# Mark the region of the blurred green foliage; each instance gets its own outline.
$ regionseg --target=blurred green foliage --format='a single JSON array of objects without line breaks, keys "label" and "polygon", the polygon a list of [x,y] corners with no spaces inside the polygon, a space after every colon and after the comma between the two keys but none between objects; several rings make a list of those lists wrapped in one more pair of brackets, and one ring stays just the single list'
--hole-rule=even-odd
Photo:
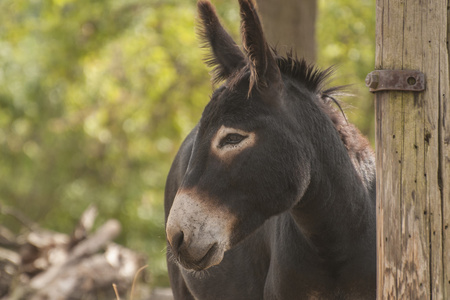
[{"label": "blurred green foliage", "polygon": [[360,130],[374,143],[375,126],[373,97],[366,86],[364,80],[367,74],[374,70],[375,54],[375,0],[318,0],[319,10],[317,25],[318,65],[324,68],[333,65],[337,68],[332,85],[349,85],[346,90],[352,97],[343,98],[345,102],[344,109],[351,122],[355,123]]},{"label": "blurred green foliage", "polygon": [[[118,218],[124,227],[118,242],[148,255],[152,282],[159,285],[169,284],[166,276],[163,201],[163,193],[166,174],[181,142],[198,120],[212,90],[207,68],[201,63],[206,51],[200,49],[195,33],[196,1],[153,0],[1,0],[0,8],[0,203],[14,207],[45,227],[69,233],[82,212],[91,203],[97,205],[100,213],[99,225],[109,218]],[[372,101],[363,83],[365,75],[373,69],[374,53],[374,0],[320,0],[318,31],[319,66],[339,64],[336,84],[355,83],[354,92],[362,96],[350,99],[358,109],[350,112],[350,118],[367,134],[373,129]],[[238,6],[234,1],[216,0],[214,4],[227,27],[238,40],[239,21]],[[20,226],[4,216],[0,216],[9,227],[18,230]]]}]

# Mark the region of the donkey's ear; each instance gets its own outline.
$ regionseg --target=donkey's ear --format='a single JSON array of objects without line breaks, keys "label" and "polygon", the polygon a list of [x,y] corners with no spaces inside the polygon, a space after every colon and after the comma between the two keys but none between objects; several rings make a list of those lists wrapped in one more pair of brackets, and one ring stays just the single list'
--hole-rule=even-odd
[{"label": "donkey's ear", "polygon": [[249,95],[253,87],[256,83],[257,88],[266,87],[270,84],[281,82],[281,74],[271,50],[264,36],[261,22],[258,16],[254,0],[239,0],[240,5],[241,23],[241,31],[243,43],[243,47],[247,54],[250,64],[250,86]]},{"label": "donkey's ear", "polygon": [[198,8],[200,20],[199,34],[204,42],[204,47],[211,49],[212,53],[210,57],[206,61],[208,66],[213,66],[213,82],[217,82],[228,78],[234,72],[245,66],[245,57],[237,45],[229,34],[225,30],[222,26],[216,14],[215,9],[209,1],[202,0],[198,2]]}]

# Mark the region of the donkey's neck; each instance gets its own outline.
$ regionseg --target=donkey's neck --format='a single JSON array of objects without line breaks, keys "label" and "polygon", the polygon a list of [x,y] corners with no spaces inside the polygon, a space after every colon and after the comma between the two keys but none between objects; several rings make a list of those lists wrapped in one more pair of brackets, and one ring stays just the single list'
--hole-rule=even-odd
[{"label": "donkey's neck", "polygon": [[[374,160],[373,153],[368,145],[359,148],[352,144],[348,144],[361,139],[365,139],[351,124],[337,124],[333,119],[333,123],[337,131],[329,125],[328,132],[324,132],[323,144],[315,145],[318,155],[317,166],[312,166],[314,171],[311,175],[311,181],[308,189],[297,206],[292,209],[291,213],[300,230],[307,238],[312,246],[324,260],[334,265],[344,263],[352,257],[356,251],[363,251],[370,248],[375,229],[374,199],[374,175],[372,176]],[[329,144],[338,145],[330,149]]]}]

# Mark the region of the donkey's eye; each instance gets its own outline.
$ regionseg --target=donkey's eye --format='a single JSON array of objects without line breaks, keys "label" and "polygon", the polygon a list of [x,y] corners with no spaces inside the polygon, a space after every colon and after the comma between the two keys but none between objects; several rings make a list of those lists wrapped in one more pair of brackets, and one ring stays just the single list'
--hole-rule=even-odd
[{"label": "donkey's eye", "polygon": [[229,134],[225,137],[224,137],[220,143],[220,147],[227,145],[233,145],[238,144],[247,137],[236,133],[231,133],[233,134]]}]

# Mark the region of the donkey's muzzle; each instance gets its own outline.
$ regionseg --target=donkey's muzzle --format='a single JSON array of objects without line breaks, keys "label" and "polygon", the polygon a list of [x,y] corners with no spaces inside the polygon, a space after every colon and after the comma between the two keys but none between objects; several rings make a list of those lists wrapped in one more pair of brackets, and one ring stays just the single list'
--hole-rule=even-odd
[{"label": "donkey's muzzle", "polygon": [[167,220],[166,229],[167,238],[174,258],[184,267],[188,269],[202,270],[218,264],[222,261],[224,253],[228,248],[231,232],[234,222],[234,218],[225,210],[210,204],[212,201],[193,190],[187,191],[180,190],[177,194],[175,198]]},{"label": "donkey's muzzle", "polygon": [[221,262],[223,258],[223,254],[224,250],[220,248],[216,242],[213,242],[205,244],[196,242],[192,240],[193,237],[189,235],[185,235],[183,231],[175,226],[167,226],[167,236],[171,249],[173,255],[177,262],[181,264],[184,268],[198,271],[206,269]]}]

